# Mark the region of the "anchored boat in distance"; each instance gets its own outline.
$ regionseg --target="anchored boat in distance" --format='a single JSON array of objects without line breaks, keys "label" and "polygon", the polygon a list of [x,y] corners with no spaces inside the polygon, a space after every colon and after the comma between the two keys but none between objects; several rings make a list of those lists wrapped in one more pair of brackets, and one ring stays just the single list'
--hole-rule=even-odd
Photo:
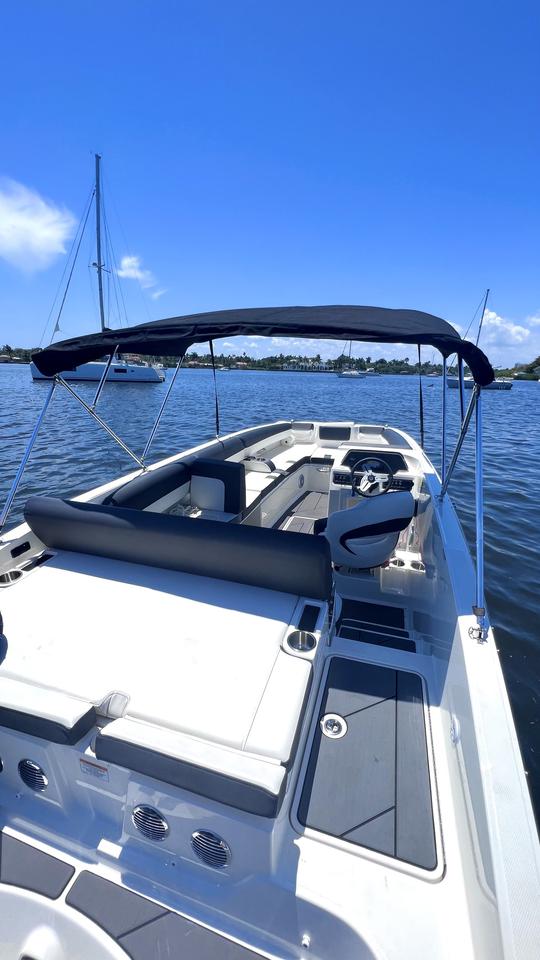
[{"label": "anchored boat in distance", "polygon": [[[486,385],[484,389],[493,390],[508,390],[512,389],[513,381],[507,378],[495,378],[490,384]],[[459,388],[459,377],[451,377],[447,377],[447,384],[449,388]],[[463,384],[464,388],[470,390],[474,388],[474,379],[470,377],[463,377]]]}]

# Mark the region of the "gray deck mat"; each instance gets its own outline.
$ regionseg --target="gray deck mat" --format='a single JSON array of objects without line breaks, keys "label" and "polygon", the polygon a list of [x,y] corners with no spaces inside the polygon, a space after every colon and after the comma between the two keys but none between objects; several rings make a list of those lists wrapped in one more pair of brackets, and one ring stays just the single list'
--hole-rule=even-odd
[{"label": "gray deck mat", "polygon": [[416,674],[333,657],[320,712],[320,720],[327,713],[337,714],[346,719],[347,733],[338,740],[322,735],[319,723],[310,757],[298,813],[300,823],[317,830],[432,871],[437,865],[421,679]]},{"label": "gray deck mat", "polygon": [[85,870],[79,876],[66,897],[66,902],[92,920],[116,940],[132,960],[212,960],[261,960],[261,955],[230,940],[131,891]]},{"label": "gray deck mat", "polygon": [[290,509],[285,516],[281,518],[277,525],[278,529],[285,529],[292,532],[313,533],[313,529],[315,520],[327,517],[328,511],[328,493],[308,492]]},{"label": "gray deck mat", "polygon": [[3,833],[0,838],[1,851],[0,856],[0,882],[20,887],[53,899],[58,898],[74,873],[74,867],[55,857],[49,855],[29,844]]}]

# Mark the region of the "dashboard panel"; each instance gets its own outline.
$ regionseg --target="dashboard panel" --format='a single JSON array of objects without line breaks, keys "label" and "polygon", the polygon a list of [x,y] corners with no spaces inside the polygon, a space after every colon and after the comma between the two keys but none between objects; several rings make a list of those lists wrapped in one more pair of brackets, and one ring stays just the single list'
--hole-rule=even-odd
[{"label": "dashboard panel", "polygon": [[[375,450],[349,450],[341,462],[334,467],[331,479],[333,485],[351,487],[351,470],[359,460],[373,460],[373,469],[377,471],[377,465],[382,460],[391,470],[394,474],[399,471],[409,471],[406,462],[400,453]],[[394,477],[389,489],[394,490],[412,490],[415,481],[407,477]]]},{"label": "dashboard panel", "polygon": [[349,450],[342,461],[342,466],[351,468],[360,459],[382,460],[389,466],[393,473],[401,470],[406,471],[407,465],[403,457],[400,453],[392,452],[386,452],[379,450]]}]

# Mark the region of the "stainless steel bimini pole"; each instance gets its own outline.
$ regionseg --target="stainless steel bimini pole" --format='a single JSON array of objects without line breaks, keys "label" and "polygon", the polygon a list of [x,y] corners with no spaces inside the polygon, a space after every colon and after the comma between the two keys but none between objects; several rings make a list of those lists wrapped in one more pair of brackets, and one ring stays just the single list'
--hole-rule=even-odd
[{"label": "stainless steel bimini pole", "polygon": [[57,375],[57,382],[61,384],[82,406],[90,415],[133,460],[144,470],[146,469],[143,462],[105,422],[77,393],[63,378]]},{"label": "stainless steel bimini pole", "polygon": [[475,639],[482,641],[486,640],[489,626],[485,608],[484,587],[484,523],[483,482],[482,435],[482,399],[481,388],[477,385],[476,418],[476,449],[475,482],[476,518],[476,601],[473,612],[477,619],[477,627],[474,631]]},{"label": "stainless steel bimini pole", "polygon": [[447,359],[444,355],[443,360],[442,391],[442,415],[441,438],[441,484],[444,484],[446,476],[446,401],[447,379]]},{"label": "stainless steel bimini pole", "polygon": [[56,388],[56,380],[51,385],[43,407],[33,430],[15,477],[12,484],[5,504],[0,517],[0,531],[4,526],[8,516],[17,490],[25,468],[29,458],[40,428]]},{"label": "stainless steel bimini pole", "polygon": [[111,353],[107,362],[97,388],[92,405],[92,410],[95,410],[100,396],[104,386],[109,371],[118,349],[118,344]]},{"label": "stainless steel bimini pole", "polygon": [[178,361],[170,383],[149,436],[142,454],[142,461],[144,462],[156,432],[167,403],[178,373],[183,362],[184,356],[181,356]]},{"label": "stainless steel bimini pole", "polygon": [[463,367],[463,361],[460,356],[458,359],[458,376],[459,388],[460,410],[461,421],[463,422],[465,411],[465,398],[464,394],[465,388],[464,384]]},{"label": "stainless steel bimini pole", "polygon": [[461,429],[451,461],[446,474],[444,482],[441,486],[439,497],[442,500],[447,490],[465,438],[473,412],[475,408],[479,389],[481,389],[475,384],[469,404],[462,423]]}]

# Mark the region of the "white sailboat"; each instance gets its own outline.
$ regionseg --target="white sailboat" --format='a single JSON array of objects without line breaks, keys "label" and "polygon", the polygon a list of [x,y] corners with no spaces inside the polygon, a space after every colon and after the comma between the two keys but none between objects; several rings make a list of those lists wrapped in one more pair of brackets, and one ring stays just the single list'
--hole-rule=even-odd
[{"label": "white sailboat", "polygon": [[[350,367],[345,367],[338,371],[337,376],[341,378],[353,380],[357,380],[365,378],[365,373],[360,371],[353,367],[349,366]],[[349,343],[349,355],[348,353],[349,364],[351,360],[352,344],[352,340]]]},{"label": "white sailboat", "polygon": [[[80,364],[76,368],[62,371],[63,380],[82,382],[100,382],[105,374],[108,383],[161,383],[166,379],[162,365],[154,365],[142,360],[128,362],[120,356],[115,356],[112,363],[108,364],[101,360]],[[102,257],[101,230],[101,157],[96,153],[95,158],[95,198],[96,220],[96,260],[95,264],[98,280],[98,295],[101,331],[106,330],[103,288],[103,274],[104,265]],[[50,378],[43,375],[33,360],[29,366],[33,380],[46,380]]]},{"label": "white sailboat", "polygon": [[[424,313],[364,307],[285,307],[232,310],[170,319],[55,344],[34,358],[53,382],[0,517],[0,628],[1,828],[0,899],[3,957],[41,960],[345,960],[537,960],[540,947],[540,848],[510,705],[484,598],[482,429],[484,388],[494,379],[487,357],[443,320]],[[451,458],[447,435],[447,390],[442,390],[440,474],[420,444],[398,424],[306,419],[274,422],[220,436],[216,387],[216,439],[152,464],[148,453],[188,346],[221,337],[264,335],[376,339],[391,329],[397,342],[428,343],[448,356],[449,341],[476,381]],[[137,464],[135,471],[70,500],[40,495],[27,501],[24,522],[9,530],[4,526],[23,470],[56,390],[67,390]],[[141,457],[134,453],[60,375],[63,367],[122,348],[142,355],[155,340],[178,364]],[[476,538],[474,564],[447,490],[473,415],[476,426],[475,498]]]}]

